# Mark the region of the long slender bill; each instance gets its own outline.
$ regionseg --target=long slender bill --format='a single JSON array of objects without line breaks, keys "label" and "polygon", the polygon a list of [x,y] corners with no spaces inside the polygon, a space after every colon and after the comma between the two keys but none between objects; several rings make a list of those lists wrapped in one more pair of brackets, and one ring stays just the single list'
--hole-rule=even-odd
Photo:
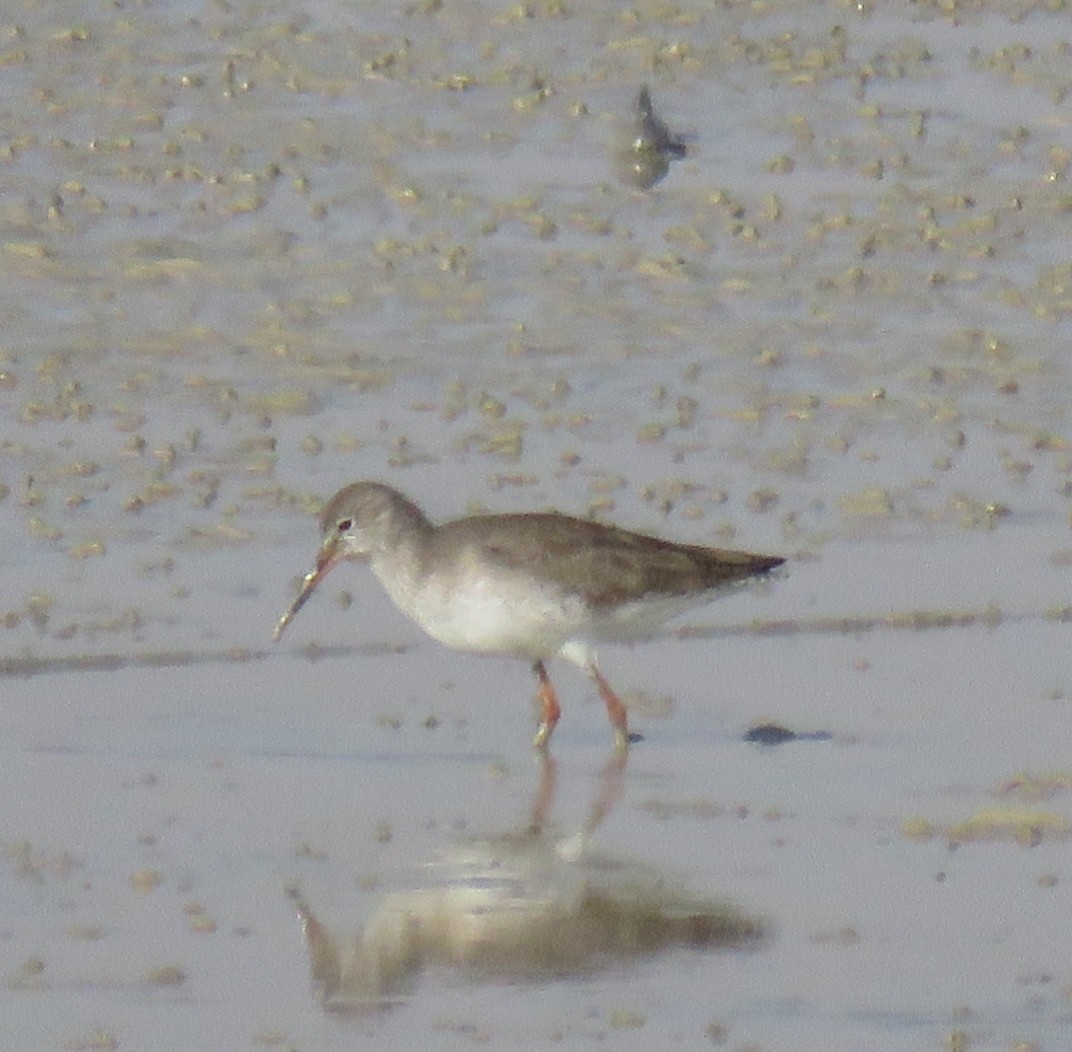
[{"label": "long slender bill", "polygon": [[292,604],[279,619],[273,631],[273,641],[278,641],[289,624],[308,600],[324,572],[321,567],[308,572],[303,579],[300,591]]},{"label": "long slender bill", "polygon": [[286,628],[305,604],[320,581],[344,556],[336,537],[332,535],[324,540],[320,547],[315,562],[315,568],[304,576],[299,593],[289,608],[279,619],[273,631],[273,641],[278,642]]}]

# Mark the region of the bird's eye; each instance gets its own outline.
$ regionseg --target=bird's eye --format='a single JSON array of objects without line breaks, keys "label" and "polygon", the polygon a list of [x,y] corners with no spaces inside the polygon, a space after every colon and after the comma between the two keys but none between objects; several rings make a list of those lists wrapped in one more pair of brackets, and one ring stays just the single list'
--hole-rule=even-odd
[{"label": "bird's eye", "polygon": [[343,533],[348,532],[351,528],[353,524],[353,520],[349,518],[341,520],[337,523],[337,528],[338,532]]}]

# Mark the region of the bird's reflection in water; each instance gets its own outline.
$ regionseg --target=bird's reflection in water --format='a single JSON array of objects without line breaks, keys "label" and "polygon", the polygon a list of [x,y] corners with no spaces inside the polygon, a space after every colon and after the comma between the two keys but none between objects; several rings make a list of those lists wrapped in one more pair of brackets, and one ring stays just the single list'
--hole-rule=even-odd
[{"label": "bird's reflection in water", "polygon": [[422,972],[440,968],[453,970],[470,980],[544,981],[593,973],[677,947],[704,949],[748,948],[763,936],[763,921],[744,914],[728,902],[697,897],[679,888],[663,869],[598,853],[589,845],[593,833],[620,798],[626,755],[617,749],[604,768],[584,826],[569,838],[558,838],[546,829],[556,790],[557,772],[553,758],[541,754],[540,782],[529,821],[520,831],[467,840],[450,847],[440,859],[420,868],[412,888],[387,893],[358,937],[342,936],[322,924],[299,891],[291,892],[304,927],[314,986],[325,1007],[336,1010],[368,1010],[391,1006],[411,991]]}]

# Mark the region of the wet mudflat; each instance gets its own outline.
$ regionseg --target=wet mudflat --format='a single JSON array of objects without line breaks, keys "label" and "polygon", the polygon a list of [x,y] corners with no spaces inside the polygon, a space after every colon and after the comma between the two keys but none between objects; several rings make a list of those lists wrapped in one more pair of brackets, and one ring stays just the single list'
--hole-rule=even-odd
[{"label": "wet mudflat", "polygon": [[[4,128],[0,141],[0,481],[5,590],[0,603],[0,902],[0,1003],[11,1048],[722,1047],[741,1050],[1062,1049],[1072,1009],[1069,609],[1072,580],[1068,237],[1068,10],[1025,4],[533,5],[170,5],[73,11],[23,4],[0,25]],[[387,479],[437,516],[552,507],[679,539],[786,554],[786,577],[687,617],[667,639],[601,655],[645,740],[616,766],[601,705],[581,675],[555,669],[564,709],[548,766],[531,753],[532,680],[524,664],[445,652],[397,615],[368,574],[339,569],[277,647],[269,636],[315,551],[317,502],[360,477]],[[644,83],[660,118],[688,148],[648,190],[621,171]],[[748,727],[770,722],[801,736],[772,748],[742,741]]]}]

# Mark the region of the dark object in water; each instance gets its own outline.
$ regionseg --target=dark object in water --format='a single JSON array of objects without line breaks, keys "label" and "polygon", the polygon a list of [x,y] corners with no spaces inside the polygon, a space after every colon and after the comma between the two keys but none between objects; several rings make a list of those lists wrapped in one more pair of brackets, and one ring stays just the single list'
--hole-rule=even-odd
[{"label": "dark object in water", "polygon": [[637,113],[638,134],[634,142],[634,151],[654,150],[672,159],[679,159],[687,154],[687,145],[685,139],[673,133],[665,123],[655,114],[648,87],[644,86],[639,90],[636,107]]},{"label": "dark object in water", "polygon": [[743,735],[743,740],[747,742],[770,746],[782,744],[786,742],[803,740],[816,741],[824,741],[831,740],[832,736],[829,732],[821,731],[798,733],[781,725],[772,723],[758,724],[750,729]]},{"label": "dark object in water", "polygon": [[655,114],[648,86],[642,86],[638,93],[630,137],[627,148],[621,152],[619,159],[620,173],[623,181],[639,189],[649,189],[662,179],[669,170],[670,161],[682,158],[687,154],[687,140],[675,133]]}]

